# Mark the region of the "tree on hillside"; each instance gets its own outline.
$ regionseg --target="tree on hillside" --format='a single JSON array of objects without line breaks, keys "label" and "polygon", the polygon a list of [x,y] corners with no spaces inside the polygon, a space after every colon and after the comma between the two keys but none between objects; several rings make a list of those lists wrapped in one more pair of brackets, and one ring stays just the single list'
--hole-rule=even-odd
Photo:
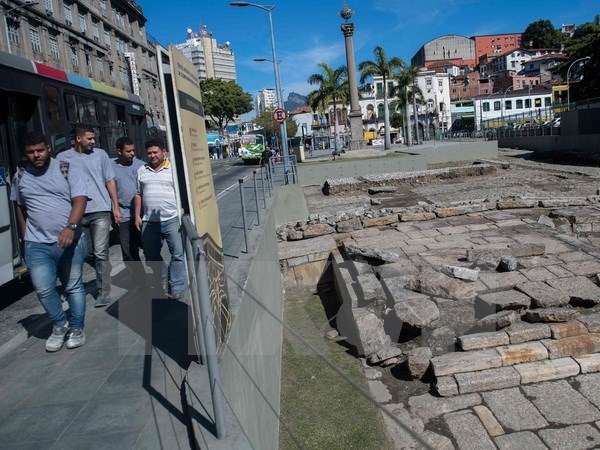
[{"label": "tree on hillside", "polygon": [[572,37],[567,40],[564,50],[569,59],[563,63],[556,69],[556,73],[560,74],[563,79],[566,80],[567,72],[572,63],[581,58],[590,57],[590,60],[583,64],[580,63],[573,65],[569,74],[571,81],[576,80],[581,80],[570,85],[571,95],[570,93],[571,101],[600,97],[600,51],[600,15],[596,15],[594,22],[583,23],[575,31]]},{"label": "tree on hillside", "polygon": [[329,110],[329,105],[333,102],[334,112],[334,150],[336,154],[339,153],[338,146],[338,121],[337,104],[344,105],[348,103],[349,95],[349,87],[347,79],[347,71],[346,66],[341,66],[334,70],[326,62],[321,62],[318,65],[322,72],[311,75],[308,79],[308,83],[312,85],[315,84],[319,85],[317,89],[309,93],[307,99],[308,103],[313,110],[325,112]]},{"label": "tree on hillside", "polygon": [[367,78],[380,75],[383,79],[383,92],[382,90],[384,105],[384,118],[385,132],[384,149],[388,150],[391,146],[390,133],[390,122],[388,102],[388,96],[387,81],[392,79],[396,70],[401,69],[405,64],[399,57],[393,57],[388,59],[383,48],[377,45],[374,50],[375,59],[363,61],[358,64],[358,68],[361,72],[360,82],[363,83]]},{"label": "tree on hillside", "polygon": [[541,20],[530,23],[522,34],[521,41],[523,48],[560,48],[565,40],[565,35],[554,27],[550,20],[539,19]]},{"label": "tree on hillside", "polygon": [[[254,119],[254,123],[264,129],[266,134],[266,139],[268,143],[272,142],[272,135],[276,136],[278,142],[281,142],[280,124],[273,119],[273,110],[267,110]],[[296,135],[298,128],[297,124],[291,118],[287,118],[285,123],[288,139]]]},{"label": "tree on hillside", "polygon": [[234,80],[228,81],[213,78],[205,80],[201,80],[200,85],[203,105],[205,113],[214,123],[223,134],[225,127],[234,120],[235,116],[249,112],[253,110],[251,95],[243,91],[241,87]]}]

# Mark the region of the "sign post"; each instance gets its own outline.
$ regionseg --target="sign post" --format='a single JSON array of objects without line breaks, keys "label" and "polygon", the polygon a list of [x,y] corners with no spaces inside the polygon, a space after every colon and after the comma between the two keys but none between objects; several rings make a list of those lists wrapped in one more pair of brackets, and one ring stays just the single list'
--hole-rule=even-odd
[{"label": "sign post", "polygon": [[287,117],[287,111],[282,108],[278,108],[273,111],[273,119],[280,124],[282,124],[286,121]]}]

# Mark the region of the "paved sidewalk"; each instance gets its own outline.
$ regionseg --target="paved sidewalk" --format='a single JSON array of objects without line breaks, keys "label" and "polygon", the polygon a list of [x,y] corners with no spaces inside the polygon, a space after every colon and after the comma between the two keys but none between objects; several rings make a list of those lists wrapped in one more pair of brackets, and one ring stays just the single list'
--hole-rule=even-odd
[{"label": "paved sidewalk", "polygon": [[45,341],[51,329],[50,323],[15,349],[0,359],[0,448],[190,448],[189,421],[181,386],[192,357],[188,352],[188,312],[186,302],[162,298],[144,287],[133,289],[121,265],[113,269],[113,298],[118,299],[107,308],[93,309],[93,298],[89,294],[86,321],[87,342],[83,347],[73,350],[63,349],[53,354],[45,352]]}]

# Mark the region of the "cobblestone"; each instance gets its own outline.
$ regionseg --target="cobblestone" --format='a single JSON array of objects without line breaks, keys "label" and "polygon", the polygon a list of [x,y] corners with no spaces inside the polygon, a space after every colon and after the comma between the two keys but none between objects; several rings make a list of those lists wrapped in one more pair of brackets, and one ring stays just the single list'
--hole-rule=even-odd
[{"label": "cobblestone", "polygon": [[412,415],[415,415],[425,421],[427,421],[449,412],[460,410],[481,404],[481,398],[479,394],[472,394],[462,395],[446,398],[435,397],[430,394],[422,394],[424,395],[409,397],[408,402]]},{"label": "cobblestone", "polygon": [[509,335],[510,343],[515,344],[548,338],[551,338],[551,329],[547,324],[518,322],[508,327],[503,330]]},{"label": "cobblestone", "polygon": [[523,432],[513,433],[496,437],[495,442],[500,450],[521,450],[525,449],[530,450],[547,450],[547,448],[539,438],[533,433],[529,431],[525,431]]},{"label": "cobblestone", "polygon": [[539,432],[540,436],[551,449],[586,449],[597,448],[600,444],[600,433],[590,425],[586,424],[557,429],[546,429]]},{"label": "cobblestone", "polygon": [[570,376],[574,376],[578,374],[580,369],[578,364],[571,358],[562,358],[559,359],[519,364],[514,366],[521,376],[521,383],[525,384],[565,378]]},{"label": "cobblestone", "polygon": [[600,374],[588,374],[579,376],[575,379],[579,385],[577,388],[581,393],[597,407],[600,408]]},{"label": "cobblestone", "polygon": [[452,435],[456,441],[460,449],[471,449],[475,450],[490,449],[496,449],[486,430],[479,419],[474,415],[468,412],[457,412],[448,414],[444,417]]},{"label": "cobblestone", "polygon": [[595,354],[583,355],[574,358],[576,362],[580,365],[581,373],[583,374],[595,372],[600,372],[600,354],[594,353]]},{"label": "cobblestone", "polygon": [[507,345],[509,342],[509,338],[507,334],[503,332],[483,332],[460,336],[458,339],[462,349],[466,351],[469,350],[481,349],[491,347],[495,347],[501,345]]},{"label": "cobblestone", "polygon": [[473,408],[478,417],[490,436],[494,437],[504,434],[504,430],[500,424],[488,408],[482,405],[478,405]]},{"label": "cobblestone", "polygon": [[520,383],[520,375],[513,367],[502,367],[500,368],[488,369],[475,372],[463,373],[456,374],[455,378],[458,384],[459,393],[464,394],[518,386]]},{"label": "cobblestone", "polygon": [[493,350],[484,350],[465,352],[460,352],[448,353],[432,358],[431,362],[433,366],[434,374],[438,376],[450,375],[458,373],[469,372],[498,367],[502,366],[502,361],[498,351]]},{"label": "cobblestone", "polygon": [[505,428],[514,431],[533,430],[546,427],[548,423],[541,414],[529,400],[523,395],[517,387],[482,393],[483,399],[494,415]]},{"label": "cobblestone", "polygon": [[522,363],[526,363],[548,359],[548,350],[539,342],[528,342],[525,343],[501,347],[496,349],[502,358],[503,365],[507,366]]}]

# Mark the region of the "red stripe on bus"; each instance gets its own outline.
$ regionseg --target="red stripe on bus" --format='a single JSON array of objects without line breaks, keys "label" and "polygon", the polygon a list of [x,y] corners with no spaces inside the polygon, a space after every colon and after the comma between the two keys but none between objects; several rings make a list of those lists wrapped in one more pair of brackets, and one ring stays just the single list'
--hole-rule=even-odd
[{"label": "red stripe on bus", "polygon": [[37,62],[35,62],[36,69],[38,74],[55,79],[66,82],[68,82],[67,74],[63,71],[58,69],[47,66]]}]

